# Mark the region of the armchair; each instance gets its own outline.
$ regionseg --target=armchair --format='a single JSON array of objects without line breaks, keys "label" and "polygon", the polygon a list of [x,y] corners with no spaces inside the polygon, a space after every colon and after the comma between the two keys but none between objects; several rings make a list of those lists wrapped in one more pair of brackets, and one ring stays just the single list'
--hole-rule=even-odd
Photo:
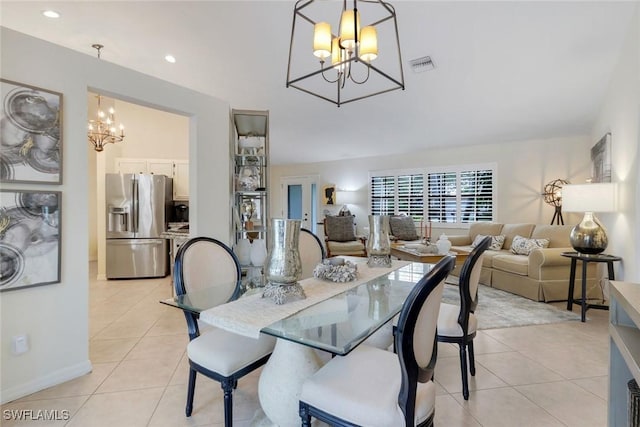
[{"label": "armchair", "polygon": [[327,257],[331,257],[341,255],[367,257],[365,239],[355,235],[355,229],[354,216],[326,216],[324,220],[324,225],[325,243],[327,251]]}]

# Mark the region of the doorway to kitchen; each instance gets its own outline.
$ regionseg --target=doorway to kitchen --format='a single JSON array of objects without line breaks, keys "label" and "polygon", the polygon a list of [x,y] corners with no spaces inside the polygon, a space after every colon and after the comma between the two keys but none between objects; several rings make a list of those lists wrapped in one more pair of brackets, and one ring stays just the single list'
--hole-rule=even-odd
[{"label": "doorway to kitchen", "polygon": [[[110,174],[133,175],[163,175],[171,179],[172,189],[163,199],[161,217],[162,223],[157,236],[149,236],[167,241],[162,234],[166,231],[166,226],[175,223],[188,228],[189,182],[189,117],[101,95],[101,110],[114,108],[117,123],[123,123],[125,136],[122,142],[106,145],[103,151],[97,152],[90,146],[88,157],[90,182],[89,203],[89,261],[96,264],[90,271],[96,272],[97,280],[105,280],[109,275],[106,261],[108,236],[106,232],[109,224],[105,202],[106,192],[106,176]],[[87,91],[88,115],[90,119],[97,117],[97,93]],[[167,252],[167,265],[170,265],[169,250],[170,244],[162,245],[162,254],[154,254],[154,259],[164,258],[164,252]],[[143,270],[135,268],[136,272]]]}]

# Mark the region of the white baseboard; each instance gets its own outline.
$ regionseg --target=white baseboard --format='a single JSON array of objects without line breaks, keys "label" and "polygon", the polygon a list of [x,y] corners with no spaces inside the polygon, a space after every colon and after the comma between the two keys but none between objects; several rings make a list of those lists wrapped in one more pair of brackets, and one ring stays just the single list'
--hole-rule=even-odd
[{"label": "white baseboard", "polygon": [[0,403],[4,404],[28,395],[79,377],[92,371],[91,361],[87,360],[86,361],[72,366],[61,369],[46,375],[16,386],[0,391]]}]

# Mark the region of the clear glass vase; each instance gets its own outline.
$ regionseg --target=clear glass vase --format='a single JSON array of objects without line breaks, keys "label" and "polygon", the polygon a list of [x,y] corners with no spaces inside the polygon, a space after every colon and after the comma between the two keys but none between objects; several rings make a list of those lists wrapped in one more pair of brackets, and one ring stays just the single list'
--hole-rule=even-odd
[{"label": "clear glass vase", "polygon": [[385,215],[369,215],[369,237],[367,241],[368,267],[391,267],[391,262],[390,254],[391,252],[391,244],[389,234],[389,216]]}]

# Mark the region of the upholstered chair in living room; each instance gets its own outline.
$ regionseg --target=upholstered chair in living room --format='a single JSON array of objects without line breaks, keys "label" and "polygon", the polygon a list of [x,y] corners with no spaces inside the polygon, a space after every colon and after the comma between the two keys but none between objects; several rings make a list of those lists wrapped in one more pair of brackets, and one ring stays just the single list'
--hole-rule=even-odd
[{"label": "upholstered chair in living room", "polygon": [[[185,412],[188,418],[192,412],[197,372],[220,383],[224,393],[224,409],[225,427],[232,427],[232,394],[239,379],[266,363],[275,345],[275,338],[267,335],[261,334],[259,339],[254,339],[213,327],[208,329],[201,334],[198,326],[197,315],[184,310],[190,341],[187,347],[187,355],[189,359],[189,375],[187,401]],[[241,271],[237,257],[225,244],[215,239],[204,237],[197,237],[189,240],[181,246],[176,256],[174,267],[174,287],[177,296],[215,286],[220,304],[238,298],[240,294],[240,279]]]},{"label": "upholstered chair in living room", "polygon": [[403,304],[395,337],[398,354],[361,344],[346,356],[333,358],[303,384],[299,404],[302,426],[310,427],[312,416],[333,426],[359,426],[378,427],[401,426],[433,426],[435,407],[435,385],[432,379],[437,356],[436,335],[436,325],[445,279],[454,266],[455,258],[446,256],[417,283]]},{"label": "upholstered chair in living room", "polygon": [[[478,300],[478,287],[484,253],[491,244],[492,236],[487,236],[480,241],[469,254],[462,267],[459,279],[460,306],[445,303],[441,304],[438,320],[438,331],[437,335],[438,341],[459,344],[463,396],[466,401],[469,397],[468,372],[475,377],[475,365],[473,341],[476,335],[477,325],[477,320],[474,314]],[[469,364],[467,368],[467,356]]]},{"label": "upholstered chair in living room", "polygon": [[325,242],[327,250],[327,257],[331,257],[341,255],[367,257],[365,239],[357,237],[355,233],[355,227],[354,216],[326,216],[324,220],[324,224]]},{"label": "upholstered chair in living room", "polygon": [[420,239],[420,237],[417,232],[413,218],[411,216],[399,215],[389,216],[389,223],[391,235],[393,236],[394,240],[407,241],[416,241]]}]

